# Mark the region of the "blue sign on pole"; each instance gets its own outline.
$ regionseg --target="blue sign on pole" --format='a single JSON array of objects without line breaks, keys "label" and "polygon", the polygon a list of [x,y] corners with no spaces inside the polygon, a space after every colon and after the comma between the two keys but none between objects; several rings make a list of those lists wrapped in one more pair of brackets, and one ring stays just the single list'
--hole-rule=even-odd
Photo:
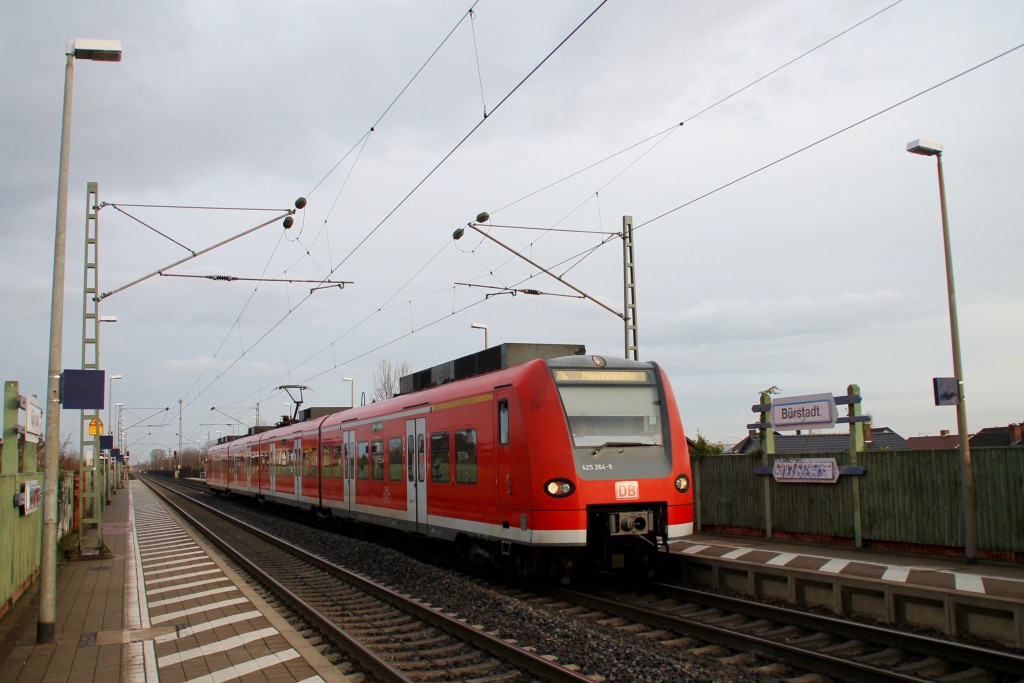
[{"label": "blue sign on pole", "polygon": [[104,392],[105,370],[98,370],[64,369],[61,375],[60,384],[60,402],[63,408],[69,410],[101,410],[104,406]]}]

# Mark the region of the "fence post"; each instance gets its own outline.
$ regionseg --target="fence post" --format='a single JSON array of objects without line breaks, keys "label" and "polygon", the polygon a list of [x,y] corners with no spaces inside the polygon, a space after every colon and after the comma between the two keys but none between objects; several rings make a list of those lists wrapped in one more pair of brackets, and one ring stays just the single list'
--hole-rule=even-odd
[{"label": "fence post", "polygon": [[[760,442],[762,454],[762,464],[770,469],[772,464],[770,459],[774,453],[774,433],[770,423],[772,396],[767,392],[761,392],[760,397],[760,404],[768,408],[760,413]],[[763,476],[762,481],[764,510],[765,518],[765,538],[772,539],[772,508],[771,485],[773,480],[771,476]]]},{"label": "fence post", "polygon": [[694,515],[694,532],[699,533],[702,528],[702,522],[700,510],[701,498],[701,487],[699,482],[700,478],[701,469],[699,464],[702,458],[691,456],[691,466],[693,477],[693,495],[694,501],[693,505]]},{"label": "fence post", "polygon": [[[862,530],[862,515],[860,491],[861,477],[855,475],[852,482],[852,495],[854,534],[854,544],[857,549],[863,547]],[[862,422],[850,421],[849,440],[851,466],[858,466],[858,453],[865,449],[864,428]],[[852,418],[862,416],[861,402],[852,400],[860,397],[860,389],[858,384],[850,384],[847,390],[847,395],[851,400],[847,407],[848,417]]]}]

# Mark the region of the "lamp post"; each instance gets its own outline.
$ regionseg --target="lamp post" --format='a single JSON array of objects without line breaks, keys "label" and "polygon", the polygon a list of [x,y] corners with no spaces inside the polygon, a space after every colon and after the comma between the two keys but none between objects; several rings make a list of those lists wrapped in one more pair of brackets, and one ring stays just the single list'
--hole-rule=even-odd
[{"label": "lamp post", "polygon": [[117,434],[116,445],[118,449],[123,451],[124,430],[123,427],[123,409],[124,403],[120,402],[116,404],[117,410]]},{"label": "lamp post", "polygon": [[350,383],[351,394],[350,403],[350,407],[355,408],[354,399],[354,378],[350,377],[343,377],[342,380]]},{"label": "lamp post", "polygon": [[40,571],[40,603],[37,627],[37,643],[55,643],[56,629],[56,560],[57,538],[57,494],[60,436],[60,406],[59,383],[62,363],[63,309],[66,250],[67,199],[68,187],[73,79],[73,63],[76,58],[97,61],[121,61],[120,41],[77,39],[67,45],[58,183],[53,278],[52,288],[46,411],[42,547]]},{"label": "lamp post", "polygon": [[488,337],[488,325],[484,323],[472,323],[470,327],[474,329],[480,329],[484,331],[484,349],[489,348]]},{"label": "lamp post", "polygon": [[114,434],[113,428],[112,413],[113,406],[112,397],[112,384],[114,380],[118,380],[123,378],[123,375],[119,374],[113,374],[109,377],[108,384],[107,400],[108,410],[108,434]]},{"label": "lamp post", "polygon": [[942,160],[942,145],[929,140],[917,139],[907,144],[907,151],[919,155],[936,157],[944,250],[949,314],[954,372],[958,384],[957,419],[962,465],[962,490],[964,513],[965,545],[964,549],[966,562],[974,565],[977,561],[977,521],[974,482],[967,421],[956,302],[952,259]]}]

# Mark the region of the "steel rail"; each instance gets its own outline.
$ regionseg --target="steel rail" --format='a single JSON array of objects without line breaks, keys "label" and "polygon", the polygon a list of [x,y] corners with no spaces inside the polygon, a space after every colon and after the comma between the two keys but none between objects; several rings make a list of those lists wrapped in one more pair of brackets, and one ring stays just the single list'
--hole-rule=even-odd
[{"label": "steel rail", "polygon": [[787,623],[840,635],[849,638],[870,638],[872,642],[884,642],[887,646],[899,648],[918,654],[933,654],[960,665],[981,667],[1010,676],[1020,676],[1024,669],[1024,656],[1017,654],[880,626],[850,621],[826,615],[821,615],[736,597],[712,594],[703,591],[665,584],[656,584],[650,587],[668,596],[719,608],[741,611],[746,614],[768,619],[783,620]]},{"label": "steel rail", "polygon": [[[364,577],[331,563],[247,523],[179,492],[174,492],[210,514],[231,522],[236,528],[241,529],[300,558],[305,562],[333,575],[408,614],[517,667],[542,680],[552,683],[593,683],[593,679],[519,647],[502,639],[440,612]],[[305,617],[307,609],[312,615],[311,619],[318,627],[323,623],[333,639],[335,633],[341,639],[338,644],[365,666],[363,658],[377,660],[376,654],[364,647],[324,617],[314,608],[295,596],[303,607],[299,610]],[[223,550],[247,568],[254,565],[228,544],[216,538],[216,534],[163,495],[158,494]],[[256,567],[253,575],[268,578],[270,586],[279,586],[289,605],[294,593]],[[383,680],[406,681],[418,680],[415,676],[408,678],[382,661],[382,665],[400,678],[388,678]],[[149,477],[144,480],[152,489],[157,485],[173,492],[171,488]]]},{"label": "steel rail", "polygon": [[544,591],[548,595],[595,610],[673,632],[691,636],[741,652],[756,654],[769,659],[845,681],[864,683],[887,681],[898,683],[924,683],[936,679],[921,677],[784,643],[697,620],[627,604],[611,599],[560,588],[551,588]]}]

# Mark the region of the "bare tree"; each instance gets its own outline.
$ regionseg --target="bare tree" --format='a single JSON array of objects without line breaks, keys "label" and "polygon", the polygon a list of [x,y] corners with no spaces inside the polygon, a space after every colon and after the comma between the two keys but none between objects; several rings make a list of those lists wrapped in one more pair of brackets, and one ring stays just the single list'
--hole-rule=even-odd
[{"label": "bare tree", "polygon": [[[80,465],[79,461],[80,455],[78,451],[72,445],[72,433],[62,434],[58,451],[58,467],[59,471],[77,471]],[[45,439],[41,438],[36,445],[36,459],[38,472],[43,472],[45,467]],[[23,453],[24,443],[19,441],[19,463]]]},{"label": "bare tree", "polygon": [[397,365],[393,365],[388,359],[382,359],[374,372],[373,379],[373,391],[372,400],[384,400],[392,397],[399,392],[401,377],[410,373],[410,365],[404,361]]}]

